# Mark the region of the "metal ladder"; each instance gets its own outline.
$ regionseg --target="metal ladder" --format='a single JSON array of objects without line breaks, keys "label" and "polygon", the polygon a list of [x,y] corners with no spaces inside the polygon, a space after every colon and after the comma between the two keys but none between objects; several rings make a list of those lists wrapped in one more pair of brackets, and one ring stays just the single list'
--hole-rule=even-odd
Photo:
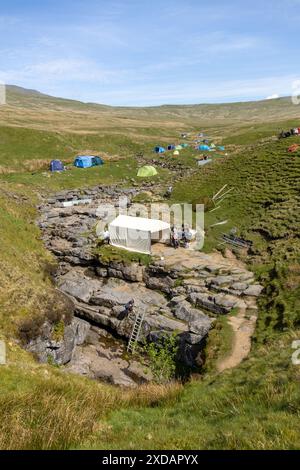
[{"label": "metal ladder", "polygon": [[133,327],[127,348],[127,352],[129,352],[133,353],[139,338],[140,333],[145,314],[145,312],[138,312],[135,317],[135,319]]}]

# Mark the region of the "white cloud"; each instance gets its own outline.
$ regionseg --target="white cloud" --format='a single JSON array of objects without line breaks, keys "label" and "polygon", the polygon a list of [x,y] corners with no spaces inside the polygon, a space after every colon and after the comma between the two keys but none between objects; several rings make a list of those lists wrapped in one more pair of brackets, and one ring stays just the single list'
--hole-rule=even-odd
[{"label": "white cloud", "polygon": [[252,49],[259,46],[261,42],[258,36],[241,35],[233,34],[229,34],[222,31],[217,31],[207,34],[201,34],[190,38],[186,41],[186,45],[188,45],[194,49],[196,53],[202,52],[206,54],[211,53],[219,54],[219,53],[239,51],[240,50]]},{"label": "white cloud", "polygon": [[287,96],[291,94],[291,85],[294,79],[294,76],[284,76],[282,77],[267,77],[258,79],[213,81],[203,80],[195,81],[187,83],[160,83],[148,85],[133,86],[116,89],[112,92],[102,90],[97,94],[90,95],[89,100],[107,104],[118,105],[132,105],[141,106],[166,104],[170,103],[179,104],[216,103],[220,102],[243,101],[255,100],[264,98],[270,90],[270,83],[279,91],[282,96]]},{"label": "white cloud", "polygon": [[33,82],[37,87],[49,82],[78,81],[105,83],[109,83],[115,76],[119,75],[119,72],[100,66],[92,61],[76,59],[60,58],[59,59],[36,63],[23,68],[8,70],[4,72],[0,70],[0,77],[7,83],[19,83],[23,81],[24,83]]},{"label": "white cloud", "polygon": [[279,95],[277,94],[273,94],[271,95],[266,97],[266,100],[278,99],[279,97]]}]

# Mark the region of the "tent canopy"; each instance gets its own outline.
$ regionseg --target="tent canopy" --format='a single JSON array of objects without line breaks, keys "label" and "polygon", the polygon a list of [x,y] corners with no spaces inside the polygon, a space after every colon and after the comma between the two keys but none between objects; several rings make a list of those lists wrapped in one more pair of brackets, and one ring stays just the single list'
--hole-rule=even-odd
[{"label": "tent canopy", "polygon": [[175,149],[175,145],[174,144],[170,144],[170,146],[169,144],[167,148],[170,152],[170,150],[174,150]]},{"label": "tent canopy", "polygon": [[149,177],[157,175],[157,171],[155,167],[149,165],[148,167],[147,165],[142,167],[138,170],[137,176],[140,177]]},{"label": "tent canopy", "polygon": [[175,150],[173,154],[173,155],[178,156],[180,154],[178,150]]},{"label": "tent canopy", "polygon": [[54,172],[55,171],[62,171],[64,170],[64,166],[62,162],[59,160],[52,160],[50,163],[50,171]]},{"label": "tent canopy", "polygon": [[197,148],[202,151],[209,151],[211,150],[209,146],[207,145],[201,145]]},{"label": "tent canopy", "polygon": [[74,162],[74,166],[81,168],[86,168],[94,166],[102,165],[104,163],[102,159],[100,157],[91,155],[79,155],[81,156],[77,156]]},{"label": "tent canopy", "polygon": [[297,144],[295,144],[293,145],[288,148],[288,152],[295,152],[299,149],[299,145]]},{"label": "tent canopy", "polygon": [[125,215],[120,215],[109,224],[110,242],[114,246],[126,249],[130,251],[138,252],[147,254],[151,254],[151,241],[164,241],[169,239],[170,231],[170,224],[157,219],[150,219],[138,217],[134,217]]},{"label": "tent canopy", "polygon": [[163,153],[165,152],[165,148],[160,146],[156,146],[154,149],[154,152],[159,153]]}]

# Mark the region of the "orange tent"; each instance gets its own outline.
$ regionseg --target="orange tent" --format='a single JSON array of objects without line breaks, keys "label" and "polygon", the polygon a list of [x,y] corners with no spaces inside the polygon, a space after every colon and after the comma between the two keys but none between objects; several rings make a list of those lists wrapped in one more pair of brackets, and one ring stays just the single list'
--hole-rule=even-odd
[{"label": "orange tent", "polygon": [[294,144],[288,148],[288,152],[296,152],[299,148],[300,146],[298,144]]}]

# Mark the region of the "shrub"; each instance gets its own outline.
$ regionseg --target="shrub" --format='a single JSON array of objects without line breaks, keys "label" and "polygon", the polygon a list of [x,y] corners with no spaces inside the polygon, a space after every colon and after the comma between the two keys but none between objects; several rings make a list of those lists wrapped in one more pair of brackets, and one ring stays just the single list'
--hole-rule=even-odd
[{"label": "shrub", "polygon": [[150,361],[149,363],[149,367],[153,375],[154,380],[156,383],[163,384],[168,382],[175,378],[176,368],[176,361],[179,347],[176,334],[169,335],[165,334],[155,342],[151,342],[147,344],[143,347],[143,350],[147,355]]},{"label": "shrub", "polygon": [[19,327],[19,336],[23,343],[27,344],[32,340],[38,337],[41,333],[42,326],[44,322],[44,318],[40,315],[32,315],[32,316],[25,318],[21,323]]},{"label": "shrub", "polygon": [[24,344],[28,344],[32,340],[37,338],[41,334],[43,323],[48,322],[54,326],[53,333],[55,338],[59,336],[59,340],[63,336],[64,326],[69,324],[72,320],[74,312],[74,306],[72,301],[62,293],[56,290],[54,290],[51,294],[47,293],[48,297],[50,294],[50,299],[41,299],[40,306],[41,304],[41,310],[32,314],[31,316],[25,318],[19,325],[19,336]]}]

